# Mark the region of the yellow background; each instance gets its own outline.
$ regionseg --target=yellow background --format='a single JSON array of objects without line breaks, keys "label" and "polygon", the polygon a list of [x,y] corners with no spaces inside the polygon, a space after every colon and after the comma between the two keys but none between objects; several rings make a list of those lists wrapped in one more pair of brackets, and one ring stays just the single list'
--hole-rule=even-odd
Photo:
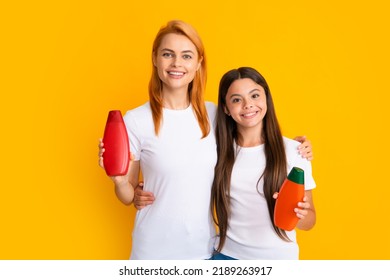
[{"label": "yellow background", "polygon": [[160,26],[170,19],[182,19],[192,24],[200,33],[206,47],[209,73],[206,100],[216,101],[218,82],[224,71],[241,66],[254,66],[266,77],[270,85],[284,134],[289,137],[305,134],[312,141],[315,154],[313,170],[317,185],[314,195],[318,222],[312,231],[298,233],[302,259],[390,259],[389,222],[390,209],[389,156],[387,129],[389,117],[389,8],[385,1],[259,1],[154,1],[46,1],[13,1],[1,5],[1,62],[0,213],[0,259],[128,259],[130,250],[134,208],[124,206],[116,199],[112,184],[98,164],[98,139],[102,136],[108,111],[114,109],[124,112],[147,101],[147,87],[151,66],[150,56],[152,42]]}]

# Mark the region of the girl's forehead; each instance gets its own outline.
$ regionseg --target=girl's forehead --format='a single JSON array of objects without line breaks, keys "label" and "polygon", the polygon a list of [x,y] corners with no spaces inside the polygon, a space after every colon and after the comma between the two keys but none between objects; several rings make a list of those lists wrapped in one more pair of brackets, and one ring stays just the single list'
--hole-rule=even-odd
[{"label": "girl's forehead", "polygon": [[249,93],[253,91],[254,90],[258,90],[262,92],[264,92],[264,88],[260,85],[256,83],[256,82],[249,78],[244,78],[242,79],[238,79],[233,82],[230,86],[228,90],[228,93]]}]

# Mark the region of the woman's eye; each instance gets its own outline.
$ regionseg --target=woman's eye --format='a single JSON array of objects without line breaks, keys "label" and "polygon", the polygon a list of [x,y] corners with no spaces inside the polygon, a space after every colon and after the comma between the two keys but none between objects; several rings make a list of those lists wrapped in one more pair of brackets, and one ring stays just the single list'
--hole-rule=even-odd
[{"label": "woman's eye", "polygon": [[240,102],[240,99],[238,98],[234,98],[233,100],[232,98],[232,103],[236,103]]},{"label": "woman's eye", "polygon": [[173,56],[173,54],[171,53],[163,53],[162,55],[163,57],[167,57],[168,58]]},{"label": "woman's eye", "polygon": [[257,93],[256,93],[252,95],[252,99],[253,97],[254,99],[259,97],[261,96]]},{"label": "woman's eye", "polygon": [[183,58],[186,59],[190,59],[193,57],[189,55],[183,55]]}]

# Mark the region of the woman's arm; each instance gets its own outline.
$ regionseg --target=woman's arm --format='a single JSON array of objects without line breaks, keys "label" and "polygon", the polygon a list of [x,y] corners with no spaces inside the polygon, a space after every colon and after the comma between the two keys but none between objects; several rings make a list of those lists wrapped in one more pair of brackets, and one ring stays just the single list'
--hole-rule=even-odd
[{"label": "woman's arm", "polygon": [[[133,161],[131,157],[127,174],[122,176],[109,176],[113,182],[115,186],[115,192],[119,200],[126,205],[132,204],[134,197],[134,186],[136,186],[138,182],[138,178],[140,170],[140,161]],[[104,148],[104,144],[100,138],[99,143],[99,164],[104,170],[103,155],[105,150]]]},{"label": "woman's arm", "polygon": [[311,161],[313,160],[313,156],[312,147],[310,140],[307,139],[306,136],[298,136],[293,139],[301,143],[298,147],[298,151],[300,155],[301,154],[302,157],[307,159],[307,160]]}]

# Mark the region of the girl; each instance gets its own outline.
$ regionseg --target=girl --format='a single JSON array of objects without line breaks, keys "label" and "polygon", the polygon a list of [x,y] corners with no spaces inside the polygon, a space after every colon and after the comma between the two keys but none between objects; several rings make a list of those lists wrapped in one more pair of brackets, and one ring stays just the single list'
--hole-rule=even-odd
[{"label": "girl", "polygon": [[219,87],[219,102],[217,113],[216,133],[218,157],[212,189],[212,211],[215,212],[214,218],[219,230],[219,239],[216,249],[217,253],[212,259],[298,259],[298,249],[295,230],[287,232],[278,228],[274,224],[273,219],[276,194],[291,168],[295,165],[305,170],[305,200],[299,203],[295,211],[300,220],[297,226],[300,229],[309,230],[314,226],[316,218],[311,189],[315,188],[315,183],[312,177],[310,162],[298,155],[296,149],[300,143],[282,136],[276,116],[271,94],[267,83],[261,74],[252,68],[242,67],[228,72],[222,77]]}]

